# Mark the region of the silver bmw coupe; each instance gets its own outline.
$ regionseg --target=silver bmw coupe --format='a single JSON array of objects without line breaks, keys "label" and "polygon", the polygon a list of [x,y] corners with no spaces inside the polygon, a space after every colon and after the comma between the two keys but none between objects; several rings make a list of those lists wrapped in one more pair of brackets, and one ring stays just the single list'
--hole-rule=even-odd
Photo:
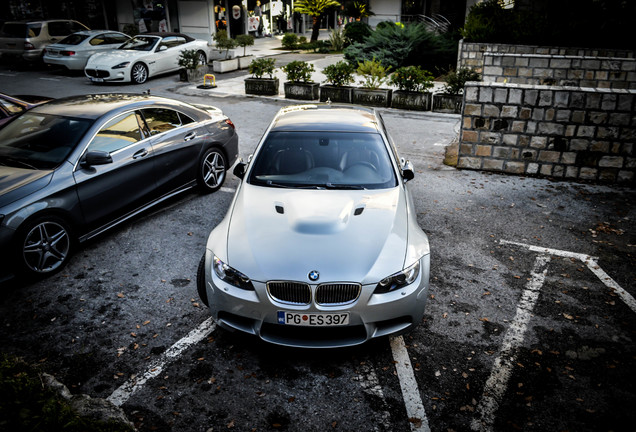
[{"label": "silver bmw coupe", "polygon": [[242,179],[226,216],[210,235],[198,272],[197,285],[200,297],[221,327],[253,334],[268,342],[294,347],[339,347],[360,344],[370,339],[406,331],[418,325],[423,317],[429,282],[430,252],[428,238],[418,225],[407,182],[415,176],[411,164],[400,158],[379,114],[371,109],[349,106],[303,105],[284,108],[279,111],[247,163],[238,162],[233,173]]}]

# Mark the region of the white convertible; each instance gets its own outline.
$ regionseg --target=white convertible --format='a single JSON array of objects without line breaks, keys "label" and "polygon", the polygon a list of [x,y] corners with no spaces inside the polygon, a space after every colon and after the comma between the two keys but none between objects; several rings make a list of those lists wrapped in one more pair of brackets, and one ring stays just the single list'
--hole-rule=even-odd
[{"label": "white convertible", "polygon": [[88,61],[84,70],[87,77],[93,82],[111,82],[109,81],[144,83],[150,77],[160,74],[177,71],[179,68],[178,61],[180,53],[185,50],[197,50],[199,57],[199,64],[207,64],[209,48],[206,41],[193,38],[184,34],[174,33],[146,33],[136,36],[115,50],[104,53],[94,54]]}]

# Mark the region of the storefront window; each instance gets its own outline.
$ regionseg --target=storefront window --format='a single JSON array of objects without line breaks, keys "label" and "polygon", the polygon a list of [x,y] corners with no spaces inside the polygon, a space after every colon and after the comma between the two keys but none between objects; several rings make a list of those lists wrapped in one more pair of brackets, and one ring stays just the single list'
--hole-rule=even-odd
[{"label": "storefront window", "polygon": [[133,7],[135,23],[137,25],[139,33],[152,32],[167,32],[170,27],[169,22],[169,18],[167,12],[166,5],[163,1],[157,0],[133,0]]}]

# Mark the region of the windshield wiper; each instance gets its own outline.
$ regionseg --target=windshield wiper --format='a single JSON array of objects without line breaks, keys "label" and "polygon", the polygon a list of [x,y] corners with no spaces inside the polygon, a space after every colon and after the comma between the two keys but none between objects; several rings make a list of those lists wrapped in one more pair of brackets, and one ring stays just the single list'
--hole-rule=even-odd
[{"label": "windshield wiper", "polygon": [[[21,165],[30,169],[37,170],[38,168],[21,160],[17,159],[7,156],[0,156],[1,159],[12,164],[17,164]],[[6,166],[8,165],[4,164],[2,164]]]},{"label": "windshield wiper", "polygon": [[269,180],[265,182],[267,186],[283,188],[304,189],[324,189],[323,185],[308,184],[290,183],[278,183],[271,181],[273,180]]},{"label": "windshield wiper", "polygon": [[365,190],[366,188],[360,185],[344,184],[340,184],[326,183],[325,186],[328,189],[352,190]]}]

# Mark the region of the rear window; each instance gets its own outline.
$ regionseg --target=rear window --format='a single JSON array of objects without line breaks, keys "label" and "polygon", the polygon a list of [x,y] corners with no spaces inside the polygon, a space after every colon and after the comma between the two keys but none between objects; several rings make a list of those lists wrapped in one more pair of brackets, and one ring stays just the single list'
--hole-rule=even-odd
[{"label": "rear window", "polygon": [[26,24],[20,23],[5,23],[0,32],[1,37],[18,38],[23,38],[27,37],[27,28]]},{"label": "rear window", "polygon": [[58,42],[59,44],[70,45],[77,45],[79,44],[88,38],[88,36],[87,35],[79,34],[71,34],[60,41]]}]

